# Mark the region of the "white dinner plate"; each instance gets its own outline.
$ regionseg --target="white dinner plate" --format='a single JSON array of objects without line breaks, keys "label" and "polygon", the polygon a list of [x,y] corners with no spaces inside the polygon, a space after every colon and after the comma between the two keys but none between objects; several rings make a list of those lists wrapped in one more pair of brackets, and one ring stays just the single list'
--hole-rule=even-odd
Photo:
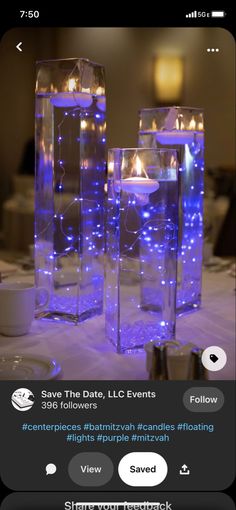
[{"label": "white dinner plate", "polygon": [[56,378],[61,371],[61,367],[55,359],[51,359],[46,357],[34,355],[0,355],[0,380],[48,380]]}]

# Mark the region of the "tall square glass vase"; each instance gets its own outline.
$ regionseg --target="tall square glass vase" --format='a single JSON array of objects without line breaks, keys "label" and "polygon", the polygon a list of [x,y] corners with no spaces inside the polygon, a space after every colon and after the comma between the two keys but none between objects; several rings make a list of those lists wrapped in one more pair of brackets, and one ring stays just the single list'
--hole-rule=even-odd
[{"label": "tall square glass vase", "polygon": [[119,353],[127,353],[142,349],[146,342],[159,339],[172,339],[175,333],[176,295],[178,207],[177,159],[175,150],[137,149],[111,149],[108,158],[108,185],[106,291],[106,334]]},{"label": "tall square glass vase", "polygon": [[202,261],[203,239],[203,206],[204,184],[204,134],[203,111],[195,108],[177,107],[142,109],[140,113],[139,142],[140,147],[172,148],[178,149],[179,167],[179,233],[178,266],[177,305],[177,311],[179,315],[200,307],[201,301]]},{"label": "tall square glass vase", "polygon": [[36,129],[35,138],[36,142],[35,255],[35,266],[36,285],[46,287],[50,294],[50,302],[37,317],[77,323],[102,312],[103,303],[104,269],[103,259],[104,251],[104,206],[105,156],[105,99],[104,68],[100,65],[81,58],[62,60],[45,61],[37,63],[36,100]]}]

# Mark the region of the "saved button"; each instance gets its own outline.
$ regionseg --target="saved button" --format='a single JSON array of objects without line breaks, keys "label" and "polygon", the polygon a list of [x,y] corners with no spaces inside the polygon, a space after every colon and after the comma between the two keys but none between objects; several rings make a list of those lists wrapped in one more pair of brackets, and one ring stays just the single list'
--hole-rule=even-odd
[{"label": "saved button", "polygon": [[124,456],[121,460],[118,467],[118,472],[121,479],[125,484],[134,487],[153,487],[158,485],[162,483],[165,479],[167,475],[168,471],[168,467],[166,462],[164,458],[160,455],[154,452],[133,452]]}]

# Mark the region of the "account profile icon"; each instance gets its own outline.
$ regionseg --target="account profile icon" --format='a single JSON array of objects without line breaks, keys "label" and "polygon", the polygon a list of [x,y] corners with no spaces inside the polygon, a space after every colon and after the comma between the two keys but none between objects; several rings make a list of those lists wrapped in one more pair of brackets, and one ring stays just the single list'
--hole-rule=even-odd
[{"label": "account profile icon", "polygon": [[35,400],[33,393],[29,389],[25,388],[22,388],[15,390],[11,398],[11,402],[14,408],[18,410],[19,411],[24,412],[30,410],[34,404]]}]

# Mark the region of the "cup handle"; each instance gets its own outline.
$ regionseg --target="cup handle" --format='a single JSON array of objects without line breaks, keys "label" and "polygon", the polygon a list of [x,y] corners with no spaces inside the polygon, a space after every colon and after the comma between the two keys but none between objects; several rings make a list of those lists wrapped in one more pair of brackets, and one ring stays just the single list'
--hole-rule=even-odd
[{"label": "cup handle", "polygon": [[[45,307],[49,302],[50,297],[49,292],[46,288],[42,287],[37,287],[36,290],[35,303],[36,311],[41,309]],[[43,295],[43,299],[42,297]]]}]

